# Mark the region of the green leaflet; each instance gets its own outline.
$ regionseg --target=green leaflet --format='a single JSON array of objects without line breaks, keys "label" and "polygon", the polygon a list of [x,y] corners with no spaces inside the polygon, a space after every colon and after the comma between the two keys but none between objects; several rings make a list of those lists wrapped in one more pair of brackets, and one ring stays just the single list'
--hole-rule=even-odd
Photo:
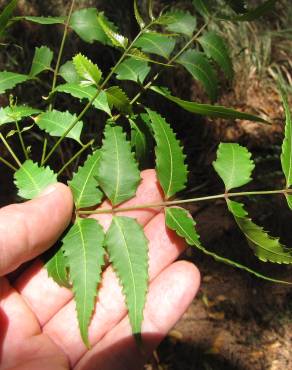
[{"label": "green leaflet", "polygon": [[131,80],[143,84],[144,81],[151,69],[148,65],[147,61],[142,60],[138,60],[134,58],[126,58],[116,69],[117,79],[122,80]]},{"label": "green leaflet", "polygon": [[280,88],[280,91],[284,108],[286,121],[285,126],[285,135],[282,146],[281,161],[282,169],[286,179],[286,185],[288,189],[292,184],[292,122],[291,113],[289,108],[287,95],[283,88]]},{"label": "green leaflet", "polygon": [[135,47],[141,48],[143,52],[148,53],[156,54],[165,58],[166,59],[168,59],[174,48],[175,44],[175,40],[171,37],[157,33],[153,32],[149,32],[142,34],[134,44],[134,48]]},{"label": "green leaflet", "polygon": [[57,175],[48,167],[40,167],[35,163],[31,160],[27,160],[21,165],[23,166],[14,173],[14,182],[18,190],[18,195],[25,199],[31,199],[36,197],[40,195],[48,186],[57,182]]},{"label": "green leaflet", "polygon": [[121,127],[107,124],[104,133],[103,145],[100,151],[101,155],[97,176],[98,182],[103,190],[114,206],[115,206],[124,201],[129,199],[135,195],[140,180],[140,176],[137,164],[131,151],[130,143],[126,140],[126,136]]},{"label": "green leaflet", "polygon": [[21,120],[23,118],[31,116],[37,114],[41,113],[41,111],[24,105],[20,106],[13,106],[13,108],[8,106],[4,108],[0,108],[0,126],[9,123]]},{"label": "green leaflet", "polygon": [[137,22],[141,30],[142,29],[145,27],[145,23],[141,15],[140,14],[137,2],[137,0],[134,0],[134,14]]},{"label": "green leaflet", "polygon": [[166,63],[163,63],[156,60],[150,58],[149,56],[144,53],[139,49],[135,48],[131,48],[131,49],[126,55],[131,57],[137,60],[145,61],[151,63],[164,66],[165,67],[170,68],[174,66]]},{"label": "green leaflet", "polygon": [[129,119],[130,124],[131,128],[131,145],[135,152],[136,159],[139,164],[139,169],[150,168],[150,158],[149,154],[151,150],[152,139],[149,127],[146,123],[142,120]]},{"label": "green leaflet", "polygon": [[91,61],[86,57],[80,53],[73,57],[73,63],[77,72],[81,78],[80,84],[83,86],[94,85],[98,86],[102,76],[102,73],[98,66]]},{"label": "green leaflet", "polygon": [[129,99],[123,90],[118,86],[112,86],[106,90],[107,99],[109,104],[110,108],[114,107],[118,110],[123,113],[128,114],[132,113],[132,108]]},{"label": "green leaflet", "polygon": [[104,233],[102,228],[95,219],[88,218],[86,219],[78,219],[74,225],[70,229],[63,239],[63,247],[64,253],[67,259],[70,272],[70,277],[73,285],[73,289],[80,331],[82,339],[86,346],[89,347],[88,334],[88,328],[94,308],[98,285],[101,280],[102,267],[104,263]]},{"label": "green leaflet", "polygon": [[66,17],[45,17],[39,16],[41,17],[35,16],[25,16],[23,17],[16,17],[12,20],[17,20],[15,21],[22,20],[26,20],[31,22],[40,24],[45,25],[63,24],[65,21]]},{"label": "green leaflet", "polygon": [[256,256],[261,260],[265,262],[269,261],[270,262],[282,264],[292,264],[292,250],[284,246],[280,243],[278,238],[271,237],[259,226],[252,222],[247,213],[243,208],[243,204],[227,199],[228,210],[232,213],[238,226],[244,234],[250,247],[252,248]]},{"label": "green leaflet", "polygon": [[243,265],[220,256],[215,253],[210,251],[203,247],[199,239],[199,235],[197,233],[195,229],[195,222],[192,218],[189,212],[181,208],[166,208],[166,224],[170,229],[174,231],[180,236],[184,238],[189,245],[194,246],[205,254],[210,256],[216,260],[231,266],[236,267],[256,276],[263,279],[274,282],[286,284],[291,284],[287,282],[275,279],[265,276]]},{"label": "green leaflet", "polygon": [[[61,92],[69,94],[74,97],[80,99],[85,99],[90,100],[96,95],[97,91],[96,87],[90,86],[82,86],[77,83],[66,83],[68,84],[58,85],[54,91],[59,92]],[[110,110],[108,102],[106,93],[102,90],[94,101],[93,104],[94,108],[101,110],[105,112],[110,116],[111,116],[111,110]]]},{"label": "green leaflet", "polygon": [[195,50],[188,50],[182,54],[176,61],[178,63],[184,66],[188,71],[194,78],[202,83],[205,89],[211,100],[216,100],[218,92],[218,84],[217,77],[211,65],[208,60],[204,55],[204,54],[199,52]]},{"label": "green leaflet", "polygon": [[162,15],[156,22],[157,23],[164,25],[166,25],[166,29],[171,32],[182,34],[187,35],[185,36],[191,37],[196,28],[196,17],[191,15],[189,12],[185,12],[180,10],[171,10]]},{"label": "green leaflet", "polygon": [[[76,115],[68,112],[62,112],[55,110],[43,113],[35,118],[35,122],[39,128],[45,131],[52,136],[61,137],[66,131],[76,118]],[[80,137],[83,125],[83,124],[80,120],[74,127],[66,136],[67,137],[75,140],[81,144]]]},{"label": "green leaflet", "polygon": [[60,67],[59,74],[66,82],[75,84],[79,84],[81,80],[77,72],[73,63],[73,61],[69,60],[71,61],[68,61]]},{"label": "green leaflet", "polygon": [[115,31],[115,28],[112,28],[112,24],[106,19],[102,13],[99,13],[97,17],[98,22],[104,32],[111,41],[113,45],[121,48],[126,49],[126,48],[128,44],[128,39]]},{"label": "green leaflet", "polygon": [[83,166],[78,169],[77,173],[75,173],[72,180],[68,182],[68,184],[72,191],[74,199],[75,206],[77,209],[80,208],[88,207],[99,204],[101,202],[103,194],[97,187],[98,185],[96,178],[99,164],[100,156],[100,151],[96,150],[93,154],[89,155]]},{"label": "green leaflet", "polygon": [[168,90],[164,88],[156,86],[152,86],[150,89],[163,96],[169,100],[174,102],[181,107],[186,110],[190,112],[208,116],[211,117],[216,117],[228,119],[239,119],[266,123],[268,122],[258,116],[250,114],[237,111],[231,108],[226,108],[222,106],[219,106],[207,104],[202,104],[194,102],[186,101],[176,97],[172,96]]},{"label": "green leaflet", "polygon": [[46,46],[42,46],[39,48],[35,48],[35,52],[31,68],[29,75],[32,77],[34,77],[41,73],[41,72],[49,69],[50,68],[53,57],[53,52]]},{"label": "green leaflet", "polygon": [[227,48],[224,40],[216,33],[211,31],[212,32],[207,32],[203,34],[203,36],[198,39],[208,57],[214,59],[219,65],[228,78],[232,81],[233,75],[233,70],[232,61]]},{"label": "green leaflet", "polygon": [[48,276],[52,278],[58,285],[68,288],[70,288],[70,286],[68,274],[68,267],[67,260],[64,254],[63,248],[60,248],[51,259],[47,262],[45,266],[47,270],[48,274]]},{"label": "green leaflet", "polygon": [[114,216],[111,225],[106,235],[105,243],[109,256],[110,260],[123,288],[123,292],[126,298],[126,302],[133,334],[138,335],[141,333],[141,327],[143,319],[143,312],[146,298],[148,278],[148,242],[144,234],[142,227],[134,219],[126,217],[120,217]]},{"label": "green leaflet", "polygon": [[155,149],[156,159],[156,168],[159,181],[164,191],[165,197],[167,199],[184,189],[187,181],[187,176],[188,174],[187,167],[184,162],[185,156],[181,147],[173,131],[167,122],[157,113],[147,108],[147,112],[151,121],[155,139],[157,144]]},{"label": "green leaflet", "polygon": [[11,18],[14,11],[17,6],[18,2],[18,0],[11,0],[3,10],[0,15],[0,38],[1,38]]},{"label": "green leaflet", "polygon": [[13,73],[15,72],[10,72],[2,71],[4,72],[0,72],[0,94],[4,93],[7,90],[9,90],[15,87],[16,85],[26,81],[29,79],[29,76],[23,74]]},{"label": "green leaflet", "polygon": [[225,185],[226,191],[229,191],[231,189],[242,186],[246,184],[252,180],[251,175],[253,170],[255,166],[253,161],[251,159],[251,153],[244,147],[236,143],[220,143],[217,152],[217,158],[213,165],[217,173],[221,178]]}]

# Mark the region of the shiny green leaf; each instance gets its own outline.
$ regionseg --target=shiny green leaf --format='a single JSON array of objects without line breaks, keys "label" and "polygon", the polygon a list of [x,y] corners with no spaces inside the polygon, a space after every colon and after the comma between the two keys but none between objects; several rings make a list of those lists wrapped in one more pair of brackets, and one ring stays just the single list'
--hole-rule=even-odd
[{"label": "shiny green leaf", "polygon": [[120,111],[121,112],[126,114],[130,114],[132,112],[132,108],[129,99],[123,90],[118,86],[112,86],[106,90],[106,92],[108,103],[110,108],[114,107]]},{"label": "shiny green leaf", "polygon": [[102,77],[102,73],[98,66],[86,57],[80,53],[73,57],[73,63],[77,72],[81,79],[80,84],[83,86],[96,85],[97,87]]},{"label": "shiny green leaf", "polygon": [[143,34],[142,34],[134,44],[134,48],[135,47],[141,48],[143,52],[148,53],[160,55],[166,59],[168,59],[173,50],[175,45],[175,41],[174,38],[161,34],[153,32],[148,32]]},{"label": "shiny green leaf", "polygon": [[171,32],[176,33],[183,34],[189,37],[191,37],[196,28],[196,17],[191,15],[189,12],[185,12],[180,10],[173,10],[167,12],[160,17],[156,22],[160,24],[165,25],[167,30]]},{"label": "shiny green leaf", "polygon": [[137,82],[143,83],[148,74],[149,73],[151,68],[148,65],[147,61],[139,60],[138,60],[134,58],[126,58],[116,69],[117,79],[122,80],[131,80]]}]

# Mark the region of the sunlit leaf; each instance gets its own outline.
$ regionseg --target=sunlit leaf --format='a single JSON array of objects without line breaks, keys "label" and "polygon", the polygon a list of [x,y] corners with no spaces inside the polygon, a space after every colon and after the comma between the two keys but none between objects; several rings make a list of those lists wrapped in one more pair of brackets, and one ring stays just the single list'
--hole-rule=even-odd
[{"label": "sunlit leaf", "polygon": [[97,18],[100,26],[107,36],[111,41],[113,45],[121,48],[126,49],[128,43],[128,39],[117,32],[116,32],[115,28],[112,28],[112,24],[106,19],[102,13],[99,13]]},{"label": "sunlit leaf", "polygon": [[0,126],[5,124],[10,123],[21,120],[23,118],[32,116],[41,113],[41,111],[40,110],[23,105],[19,105],[21,106],[16,106],[10,107],[8,106],[4,108],[0,108]]},{"label": "sunlit leaf", "polygon": [[189,12],[185,12],[180,10],[173,10],[167,12],[160,17],[160,18],[156,20],[157,23],[165,25],[167,30],[171,32],[176,33],[183,34],[189,37],[191,37],[196,28],[196,17],[191,15]]},{"label": "sunlit leaf", "polygon": [[17,85],[28,80],[29,78],[29,76],[27,75],[10,72],[2,71],[4,72],[0,72],[0,94],[4,93],[7,90],[9,90],[13,88]]},{"label": "sunlit leaf", "polygon": [[101,79],[102,75],[102,73],[98,66],[91,61],[86,57],[80,53],[73,57],[73,63],[77,72],[81,78],[81,80],[80,84],[84,86],[93,85],[98,85]]},{"label": "sunlit leaf", "polygon": [[134,58],[127,58],[116,68],[117,78],[117,79],[122,80],[131,80],[137,82],[143,83],[145,79],[150,71],[151,68],[148,65],[147,61],[139,60],[138,60]]},{"label": "sunlit leaf", "polygon": [[58,285],[63,286],[67,288],[71,288],[70,287],[68,272],[68,266],[66,258],[64,254],[63,248],[60,248],[51,259],[47,262],[45,266],[47,270],[48,274],[48,276],[52,278]]},{"label": "sunlit leaf", "polygon": [[30,72],[30,76],[34,77],[40,73],[50,68],[53,57],[53,52],[46,46],[42,46],[39,48],[35,48],[35,52]]},{"label": "sunlit leaf", "polygon": [[132,108],[129,99],[123,90],[118,86],[113,86],[109,88],[106,91],[107,98],[109,105],[110,108],[114,107],[123,113],[128,114],[132,113]]},{"label": "sunlit leaf", "polygon": [[173,50],[175,45],[175,41],[174,38],[168,36],[153,32],[149,32],[141,35],[138,39],[134,44],[134,48],[135,47],[141,48],[143,52],[148,53],[160,55],[166,59],[168,59]]}]

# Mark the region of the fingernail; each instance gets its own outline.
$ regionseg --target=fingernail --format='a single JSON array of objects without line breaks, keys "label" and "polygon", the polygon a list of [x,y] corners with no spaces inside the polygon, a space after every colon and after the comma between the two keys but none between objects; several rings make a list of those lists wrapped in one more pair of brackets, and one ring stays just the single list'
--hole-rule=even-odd
[{"label": "fingernail", "polygon": [[45,196],[55,191],[56,189],[56,185],[50,185],[40,193],[39,197]]}]

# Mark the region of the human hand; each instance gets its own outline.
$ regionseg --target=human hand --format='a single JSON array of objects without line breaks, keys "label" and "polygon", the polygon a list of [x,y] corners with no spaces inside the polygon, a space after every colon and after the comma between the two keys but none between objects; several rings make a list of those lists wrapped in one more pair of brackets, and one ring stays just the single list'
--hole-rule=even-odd
[{"label": "human hand", "polygon": [[[65,288],[60,287],[49,277],[41,262],[37,261],[20,276],[12,286],[5,277],[0,278],[0,369],[20,370],[63,370],[67,369],[82,370],[98,369],[109,370],[136,370],[142,368],[147,358],[186,310],[198,290],[200,278],[198,270],[190,263],[182,261],[173,262],[184,249],[184,242],[165,227],[164,216],[159,210],[147,209],[126,212],[122,215],[136,218],[144,227],[145,233],[149,241],[149,267],[150,283],[144,315],[142,333],[144,354],[137,348],[132,335],[120,286],[110,265],[105,269],[89,331],[89,337],[92,347],[89,351],[84,345],[80,337],[72,292]],[[17,268],[20,264],[37,256],[54,244],[71,220],[73,204],[71,193],[67,187],[61,184],[57,184],[50,188],[51,192],[31,201],[18,205],[11,205],[0,210],[0,277]],[[142,172],[143,179],[138,189],[136,197],[124,204],[128,206],[162,201],[162,196],[153,169]],[[110,223],[110,215],[94,215],[106,229]],[[101,207],[110,207],[106,201]]]}]

